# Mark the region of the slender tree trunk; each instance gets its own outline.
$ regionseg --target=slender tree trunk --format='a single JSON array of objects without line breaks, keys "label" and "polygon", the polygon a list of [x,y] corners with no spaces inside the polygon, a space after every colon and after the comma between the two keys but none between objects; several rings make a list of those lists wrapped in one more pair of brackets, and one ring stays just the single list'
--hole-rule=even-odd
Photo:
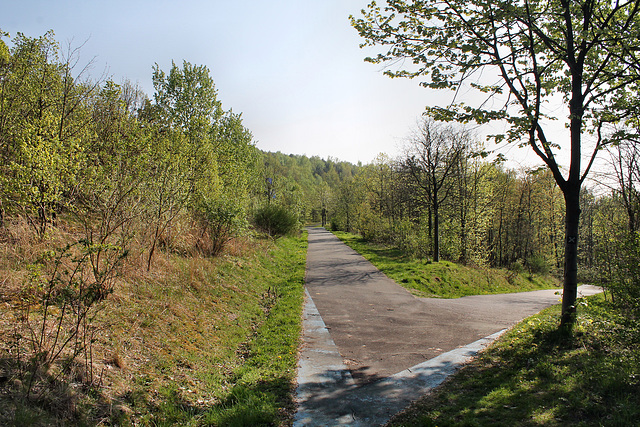
[{"label": "slender tree trunk", "polygon": [[158,242],[159,234],[159,227],[156,225],[154,236],[151,248],[150,249],[147,262],[147,272],[149,272],[151,268],[152,260],[155,251],[157,240]]},{"label": "slender tree trunk", "polygon": [[462,200],[460,204],[461,208],[461,214],[460,223],[461,221],[460,241],[461,249],[460,260],[463,264],[467,265],[467,233],[466,216],[464,203]]},{"label": "slender tree trunk", "polygon": [[503,230],[503,226],[504,202],[499,209],[499,214],[498,233],[496,241],[497,241],[497,261],[496,266],[501,267],[505,265],[506,263],[504,259],[504,251]]},{"label": "slender tree trunk", "polygon": [[467,218],[468,205],[464,203],[470,203],[467,201],[468,197],[468,183],[467,185],[468,167],[463,169],[462,160],[462,156],[459,165],[458,176],[459,174],[459,184],[460,186],[459,191],[460,225],[460,263],[467,265]]},{"label": "slender tree trunk", "polygon": [[[556,182],[560,185],[565,201],[565,240],[564,275],[561,322],[560,328],[569,334],[576,320],[577,281],[578,259],[578,244],[580,209],[581,169],[581,143],[584,109],[584,96],[582,92],[583,72],[583,64],[582,59],[570,58],[574,67],[572,79],[571,99],[569,103],[570,115],[571,156],[569,174],[567,180],[563,182],[556,178]],[[569,14],[568,1],[563,0],[565,15]],[[567,17],[567,23],[571,19]]]},{"label": "slender tree trunk", "polygon": [[579,201],[580,189],[580,184],[568,184],[564,192],[566,208],[565,230],[564,280],[563,289],[561,327],[571,327],[575,322],[576,309],[575,304],[577,297],[578,243],[579,219],[581,210]]},{"label": "slender tree trunk", "polygon": [[434,199],[433,204],[434,225],[433,246],[433,254],[434,262],[440,262],[440,250],[439,227],[439,208],[437,199]]},{"label": "slender tree trunk", "polygon": [[433,211],[431,207],[429,207],[428,212],[428,236],[430,240],[433,238]]}]

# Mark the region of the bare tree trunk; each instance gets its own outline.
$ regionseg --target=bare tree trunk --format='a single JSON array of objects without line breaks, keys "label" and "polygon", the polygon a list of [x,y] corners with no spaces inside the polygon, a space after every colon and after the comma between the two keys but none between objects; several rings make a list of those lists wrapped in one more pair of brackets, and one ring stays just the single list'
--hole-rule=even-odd
[{"label": "bare tree trunk", "polygon": [[576,309],[575,305],[577,297],[578,243],[579,219],[581,210],[579,201],[580,189],[580,183],[572,185],[568,184],[564,192],[566,208],[565,231],[564,281],[563,286],[562,309],[561,327],[565,328],[570,327],[575,323]]},{"label": "bare tree trunk", "polygon": [[433,244],[433,258],[434,262],[440,262],[440,239],[439,226],[440,222],[439,215],[439,208],[437,198],[437,192],[435,195],[433,202],[434,227]]}]

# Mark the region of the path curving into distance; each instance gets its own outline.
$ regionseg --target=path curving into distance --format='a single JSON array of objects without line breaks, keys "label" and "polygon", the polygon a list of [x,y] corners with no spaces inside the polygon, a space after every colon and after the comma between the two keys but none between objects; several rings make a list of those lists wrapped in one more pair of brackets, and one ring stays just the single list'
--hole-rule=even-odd
[{"label": "path curving into distance", "polygon": [[[473,296],[456,299],[417,298],[383,274],[368,261],[323,228],[309,227],[306,282],[307,293],[304,314],[302,350],[299,363],[297,397],[299,407],[294,426],[324,426],[331,425],[372,426],[382,424],[413,401],[440,383],[469,359],[515,323],[561,301],[557,291],[549,290],[510,294]],[[599,288],[586,286],[580,288],[581,295],[590,295],[599,292]]]}]

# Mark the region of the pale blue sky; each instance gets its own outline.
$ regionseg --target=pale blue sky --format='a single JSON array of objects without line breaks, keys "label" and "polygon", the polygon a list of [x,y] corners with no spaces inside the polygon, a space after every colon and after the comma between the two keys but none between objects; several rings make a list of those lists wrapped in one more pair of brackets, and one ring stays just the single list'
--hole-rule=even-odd
[{"label": "pale blue sky", "polygon": [[382,75],[381,67],[363,62],[369,52],[359,49],[361,39],[349,23],[349,14],[359,15],[369,0],[184,0],[178,1],[124,0],[106,1],[84,0],[0,0],[2,15],[0,28],[14,36],[17,31],[36,38],[51,28],[63,47],[70,43],[77,47],[86,41],[80,56],[86,62],[96,57],[93,72],[97,77],[104,70],[116,83],[126,78],[140,85],[150,98],[154,94],[151,80],[153,64],[157,62],[162,69],[168,70],[172,60],[179,64],[184,60],[209,67],[224,108],[243,113],[244,123],[253,133],[260,149],[335,158],[348,161],[368,163],[380,152],[395,155],[426,105],[436,103],[436,95],[446,102],[447,94],[435,94],[419,87],[417,81],[390,79]]}]

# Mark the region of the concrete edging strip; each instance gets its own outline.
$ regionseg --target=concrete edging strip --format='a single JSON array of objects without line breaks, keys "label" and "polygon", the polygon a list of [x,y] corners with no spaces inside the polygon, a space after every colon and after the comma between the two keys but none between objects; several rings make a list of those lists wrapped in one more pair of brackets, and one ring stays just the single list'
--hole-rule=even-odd
[{"label": "concrete edging strip", "polygon": [[299,406],[294,421],[294,426],[325,426],[329,425],[368,426],[383,424],[392,416],[439,384],[502,334],[503,330],[467,345],[442,354],[384,379],[360,386],[356,385],[307,289],[303,314],[303,342],[298,369],[298,386],[296,392],[296,400]]}]

